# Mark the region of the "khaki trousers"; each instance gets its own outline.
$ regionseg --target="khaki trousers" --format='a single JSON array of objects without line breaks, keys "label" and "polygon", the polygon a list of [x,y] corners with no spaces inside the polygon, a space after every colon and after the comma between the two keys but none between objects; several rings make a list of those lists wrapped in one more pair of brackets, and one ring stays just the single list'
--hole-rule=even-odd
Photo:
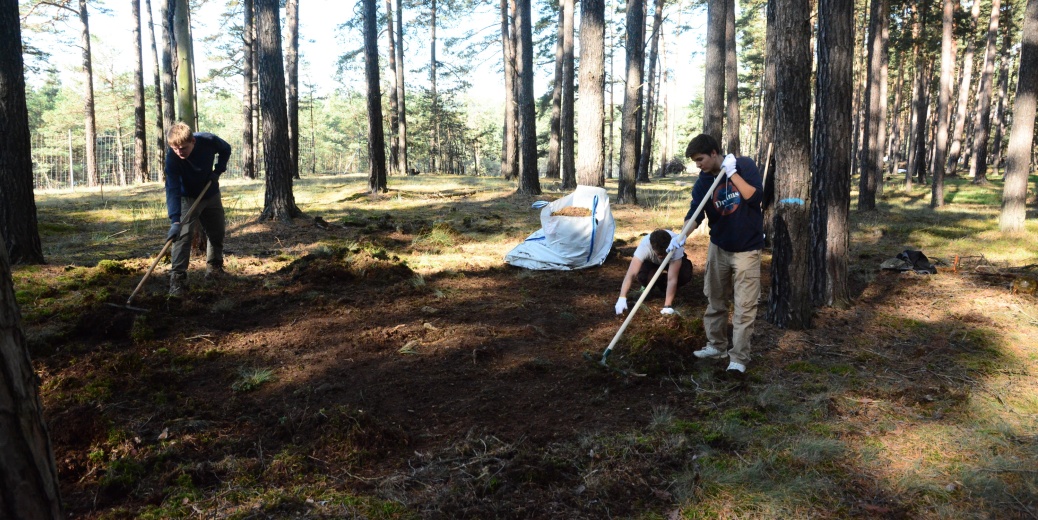
[{"label": "khaki trousers", "polygon": [[[750,361],[751,347],[750,343],[760,295],[760,250],[736,253],[727,252],[710,242],[704,276],[704,293],[708,299],[708,305],[704,314],[703,322],[708,344],[720,351],[728,351],[730,360],[745,365]],[[733,301],[732,317],[733,335],[730,346],[728,336],[728,301]]]}]

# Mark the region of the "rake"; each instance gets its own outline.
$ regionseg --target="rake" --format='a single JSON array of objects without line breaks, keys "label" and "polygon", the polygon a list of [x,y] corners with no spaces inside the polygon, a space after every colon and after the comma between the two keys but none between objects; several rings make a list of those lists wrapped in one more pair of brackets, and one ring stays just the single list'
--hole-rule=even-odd
[{"label": "rake", "polygon": [[[598,364],[611,369],[607,362],[612,350],[634,317],[638,309],[649,294],[653,286],[677,250],[676,248],[667,253],[654,275],[643,290],[637,301],[630,310],[628,316],[614,336],[612,340],[604,351]],[[687,237],[695,225],[698,217],[711,197],[709,195],[713,193],[722,178],[726,177],[723,172],[719,172],[694,213],[686,222],[680,233]],[[646,374],[631,373],[620,369],[614,369],[626,375],[645,376]],[[590,355],[585,353],[585,357],[590,359]]]}]

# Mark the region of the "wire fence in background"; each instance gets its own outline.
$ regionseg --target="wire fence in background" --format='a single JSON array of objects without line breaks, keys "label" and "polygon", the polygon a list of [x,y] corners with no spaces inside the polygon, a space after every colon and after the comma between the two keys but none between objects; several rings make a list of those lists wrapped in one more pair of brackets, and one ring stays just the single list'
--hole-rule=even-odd
[{"label": "wire fence in background", "polygon": [[[32,154],[35,189],[74,189],[91,185],[87,175],[85,138],[82,132],[69,131],[65,134],[35,133],[31,135]],[[134,174],[134,149],[132,135],[107,130],[98,132],[95,149],[97,169],[100,184],[105,186],[130,185],[138,182]],[[301,175],[321,173],[355,171],[366,166],[366,160],[355,151],[343,150],[306,139],[299,139],[299,167]],[[163,180],[164,153],[160,155],[153,141],[148,143],[147,154],[148,171],[147,180],[153,182]],[[228,138],[221,136],[232,146],[232,155],[225,175],[239,178],[243,176],[240,136]],[[263,157],[260,149],[255,155],[256,178],[263,178]]]}]

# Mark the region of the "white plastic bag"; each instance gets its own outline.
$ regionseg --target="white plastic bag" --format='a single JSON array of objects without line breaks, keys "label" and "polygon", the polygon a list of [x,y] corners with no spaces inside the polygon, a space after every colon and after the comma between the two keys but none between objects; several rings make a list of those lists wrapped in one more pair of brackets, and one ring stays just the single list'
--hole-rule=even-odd
[{"label": "white plastic bag", "polygon": [[[511,250],[504,258],[508,264],[535,270],[570,270],[602,265],[611,249],[615,231],[615,222],[611,213],[607,191],[602,188],[587,186],[578,186],[574,192],[543,207],[540,216],[542,228]],[[569,206],[588,208],[591,214],[586,217],[560,216],[551,214]]]}]

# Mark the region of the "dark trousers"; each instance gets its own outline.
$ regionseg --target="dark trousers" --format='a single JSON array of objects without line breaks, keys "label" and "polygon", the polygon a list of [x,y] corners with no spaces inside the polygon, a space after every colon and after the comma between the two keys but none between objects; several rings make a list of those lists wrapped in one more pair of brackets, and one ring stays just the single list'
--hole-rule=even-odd
[{"label": "dark trousers", "polygon": [[[638,281],[643,287],[647,286],[649,282],[661,265],[647,261],[643,261],[637,276]],[[678,287],[684,286],[691,281],[693,273],[693,267],[691,261],[686,257],[681,260],[681,266],[678,278]],[[666,276],[667,270],[666,268],[654,285],[653,290],[664,294],[666,290]]]}]

